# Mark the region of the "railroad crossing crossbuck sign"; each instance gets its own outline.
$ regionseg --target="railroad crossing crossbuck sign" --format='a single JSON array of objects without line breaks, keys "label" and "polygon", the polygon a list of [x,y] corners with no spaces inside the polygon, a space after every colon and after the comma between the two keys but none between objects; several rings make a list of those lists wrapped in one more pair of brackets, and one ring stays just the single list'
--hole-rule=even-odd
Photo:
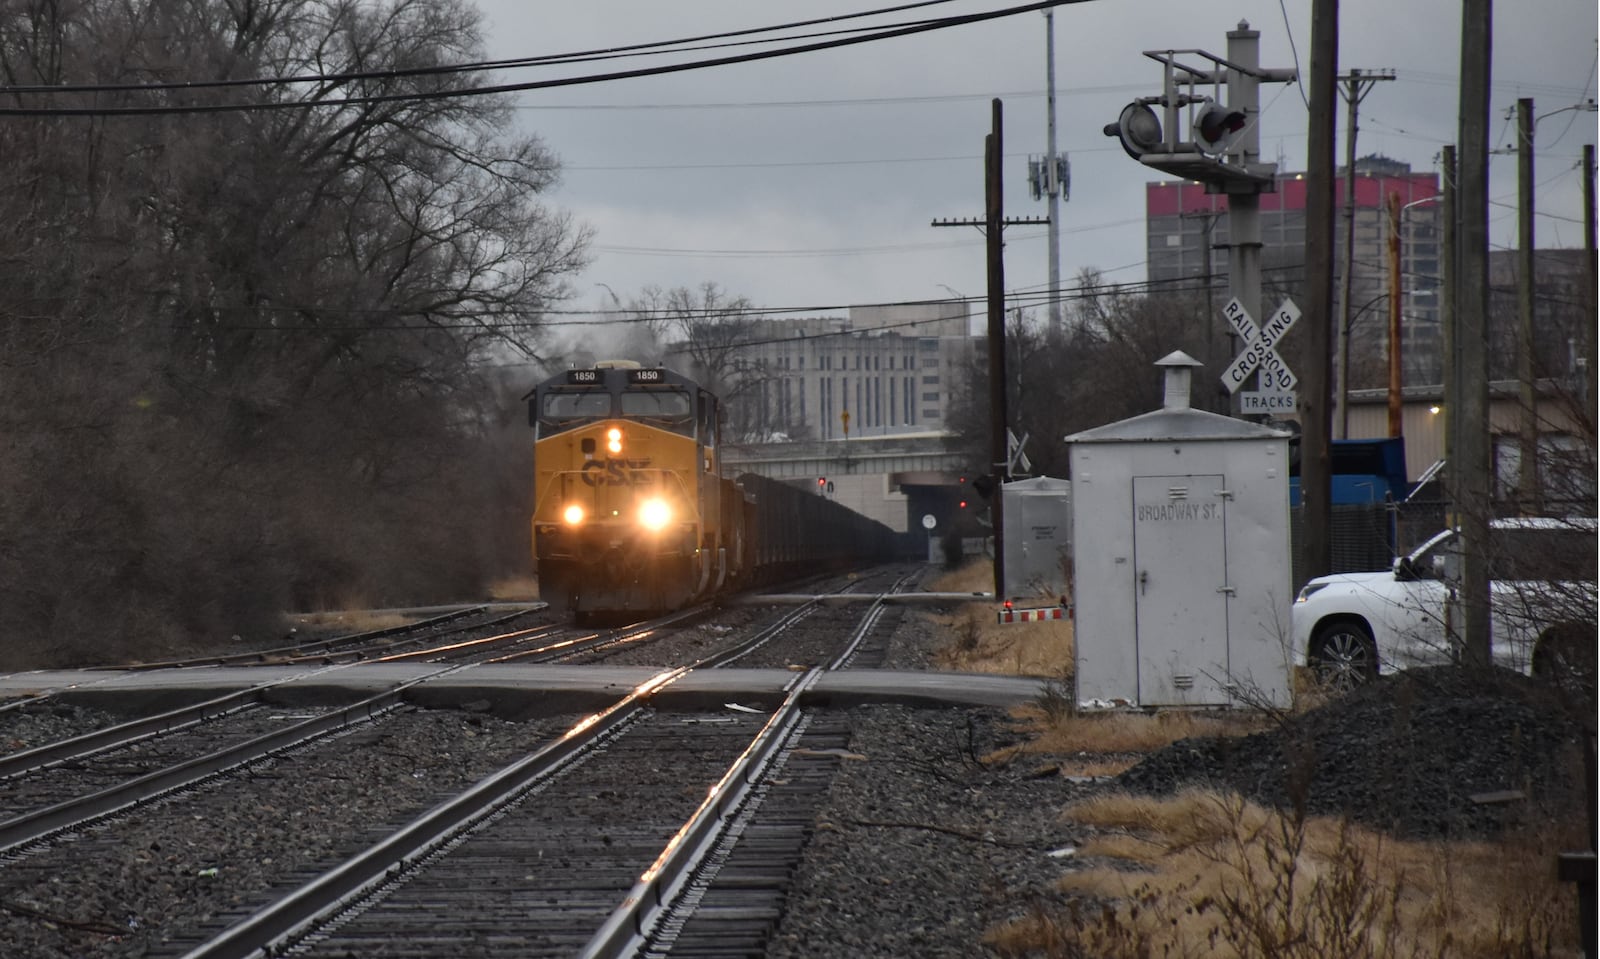
[{"label": "railroad crossing crossbuck sign", "polygon": [[1293,390],[1298,381],[1274,347],[1299,318],[1301,313],[1292,301],[1287,299],[1263,326],[1259,327],[1235,297],[1225,307],[1223,313],[1235,332],[1244,341],[1244,349],[1223,374],[1222,379],[1230,394],[1236,393],[1250,375],[1259,369],[1258,391],[1240,394],[1240,411],[1246,413],[1293,412],[1297,398]]}]

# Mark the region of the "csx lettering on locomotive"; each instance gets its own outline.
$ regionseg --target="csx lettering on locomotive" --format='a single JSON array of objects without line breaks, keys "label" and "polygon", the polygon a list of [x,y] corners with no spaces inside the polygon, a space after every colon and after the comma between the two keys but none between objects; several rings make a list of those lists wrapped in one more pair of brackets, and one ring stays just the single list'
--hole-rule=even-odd
[{"label": "csx lettering on locomotive", "polygon": [[650,458],[635,460],[608,459],[600,460],[590,460],[584,463],[582,468],[583,482],[589,486],[606,485],[615,486],[648,485],[653,482],[653,475],[645,471],[650,464]]}]

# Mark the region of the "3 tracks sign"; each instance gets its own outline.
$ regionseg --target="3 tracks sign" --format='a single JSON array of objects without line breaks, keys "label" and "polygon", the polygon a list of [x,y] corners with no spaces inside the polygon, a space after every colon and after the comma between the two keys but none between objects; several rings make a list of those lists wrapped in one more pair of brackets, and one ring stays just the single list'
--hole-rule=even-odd
[{"label": "3 tracks sign", "polygon": [[1244,344],[1244,349],[1232,362],[1222,376],[1222,381],[1230,394],[1236,393],[1252,373],[1258,373],[1258,389],[1240,394],[1240,412],[1250,414],[1292,412],[1297,404],[1294,389],[1297,379],[1274,347],[1301,316],[1299,309],[1288,299],[1259,327],[1235,297],[1223,308],[1224,317]]}]

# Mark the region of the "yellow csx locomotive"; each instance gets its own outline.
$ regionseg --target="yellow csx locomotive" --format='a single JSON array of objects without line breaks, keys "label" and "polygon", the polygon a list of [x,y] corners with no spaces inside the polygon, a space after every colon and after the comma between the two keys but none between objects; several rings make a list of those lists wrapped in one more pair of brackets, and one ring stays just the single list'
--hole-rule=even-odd
[{"label": "yellow csx locomotive", "polygon": [[743,562],[744,497],[738,486],[720,477],[718,399],[677,372],[617,361],[565,372],[538,385],[530,396],[530,420],[535,432],[534,544],[542,598],[582,618],[590,615],[671,610],[715,592],[737,576]]},{"label": "yellow csx locomotive", "polygon": [[901,555],[902,541],[891,529],[815,492],[748,472],[735,482],[721,477],[718,398],[690,379],[668,370],[615,361],[566,371],[541,383],[526,397],[535,434],[533,542],[542,599],[580,619],[654,613],[677,609],[732,587],[762,583]]}]

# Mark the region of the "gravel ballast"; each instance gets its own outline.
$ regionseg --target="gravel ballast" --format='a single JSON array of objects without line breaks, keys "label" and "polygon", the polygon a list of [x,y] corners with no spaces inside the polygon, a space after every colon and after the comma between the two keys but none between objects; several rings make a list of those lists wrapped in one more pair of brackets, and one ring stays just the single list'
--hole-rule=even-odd
[{"label": "gravel ballast", "polygon": [[[814,831],[768,951],[771,957],[963,957],[999,955],[984,943],[985,932],[1008,920],[1065,905],[1055,880],[1081,865],[1076,856],[1091,830],[1060,816],[1070,803],[1114,789],[1163,794],[1191,785],[1231,788],[1270,806],[1304,795],[1312,812],[1344,816],[1406,837],[1489,837],[1519,817],[1582,808],[1575,761],[1582,733],[1549,704],[1544,688],[1518,676],[1472,681],[1451,670],[1393,677],[1247,738],[1186,740],[1153,753],[1116,780],[1065,776],[1059,757],[1010,755],[1023,735],[1012,718],[996,710],[854,707],[849,755],[814,818]],[[332,748],[316,796],[286,789],[268,765],[249,785],[250,802],[238,802],[235,816],[193,820],[180,835],[125,831],[121,848],[87,838],[49,854],[54,880],[21,884],[22,864],[0,869],[0,954],[47,957],[157,956],[181,954],[168,936],[251,901],[286,874],[331,862],[395,824],[379,811],[399,788],[419,809],[527,749],[562,723],[516,724],[459,712],[419,713],[362,752],[358,761]],[[907,611],[896,626],[884,669],[924,669],[950,637],[921,609]],[[13,747],[101,717],[59,714],[53,707],[12,725]],[[772,665],[812,660],[792,646],[772,651]],[[707,626],[684,642],[715,646],[723,631]],[[1515,791],[1528,799],[1485,803],[1471,797]]]}]

